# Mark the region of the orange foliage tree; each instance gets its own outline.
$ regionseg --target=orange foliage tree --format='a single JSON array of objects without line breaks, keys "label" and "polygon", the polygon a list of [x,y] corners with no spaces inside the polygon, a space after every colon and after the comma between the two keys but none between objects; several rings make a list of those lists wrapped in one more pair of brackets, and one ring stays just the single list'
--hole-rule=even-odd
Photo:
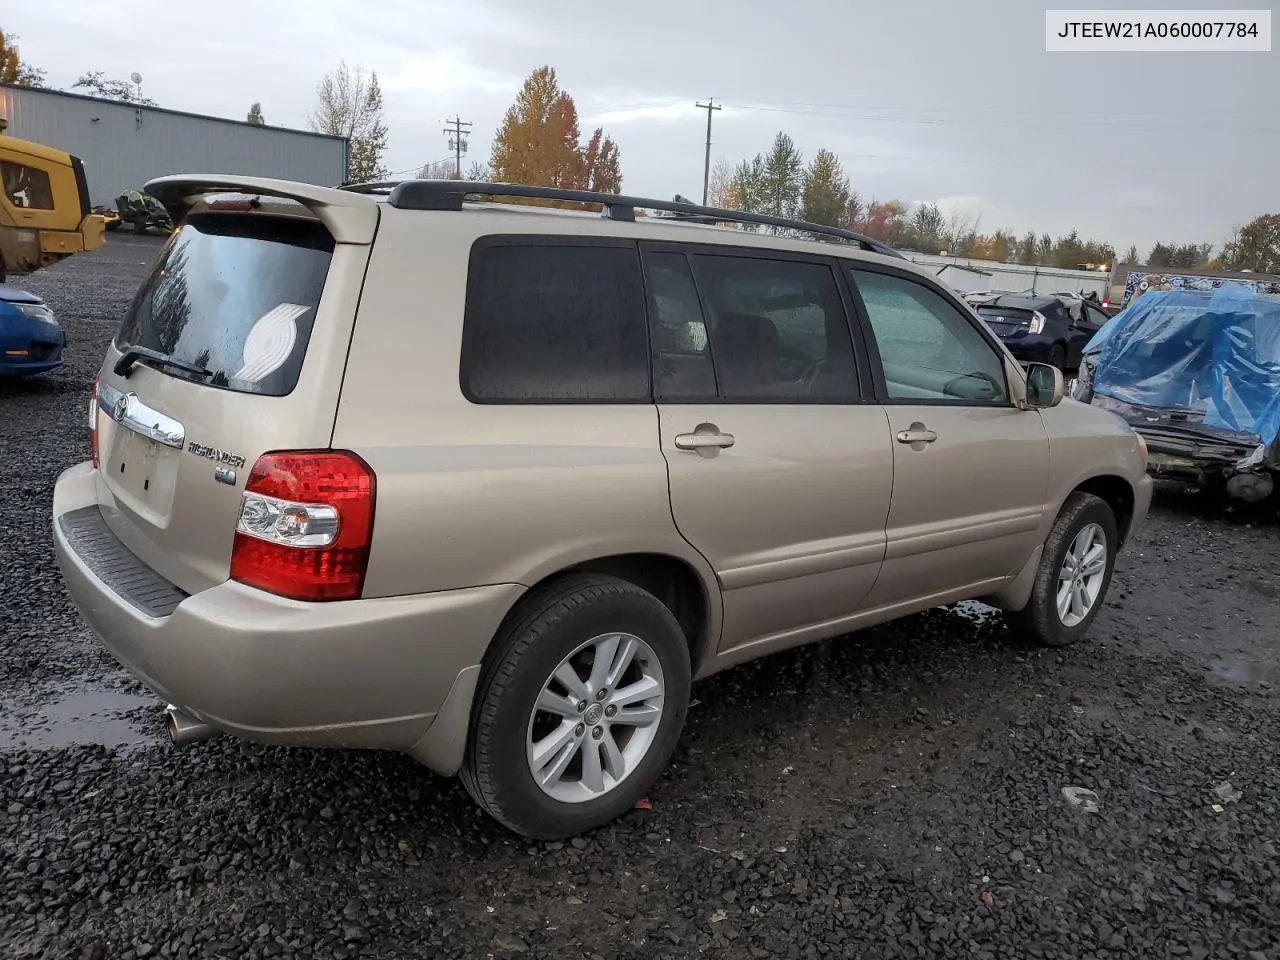
[{"label": "orange foliage tree", "polygon": [[[597,127],[584,147],[581,143],[578,117],[573,98],[560,88],[553,67],[544,66],[533,71],[526,80],[495,136],[489,167],[492,181],[613,193],[620,193],[622,178],[617,144]],[[580,206],[556,201],[540,201],[557,206]]]}]

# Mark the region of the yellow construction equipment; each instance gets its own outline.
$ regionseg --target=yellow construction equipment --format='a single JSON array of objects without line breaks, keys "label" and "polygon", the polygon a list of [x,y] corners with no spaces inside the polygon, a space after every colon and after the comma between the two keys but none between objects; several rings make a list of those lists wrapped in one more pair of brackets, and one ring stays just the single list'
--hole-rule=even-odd
[{"label": "yellow construction equipment", "polygon": [[0,284],[8,277],[25,275],[73,254],[98,249],[105,240],[105,219],[91,212],[87,181],[81,159],[56,149],[4,135],[7,121],[0,119]]}]

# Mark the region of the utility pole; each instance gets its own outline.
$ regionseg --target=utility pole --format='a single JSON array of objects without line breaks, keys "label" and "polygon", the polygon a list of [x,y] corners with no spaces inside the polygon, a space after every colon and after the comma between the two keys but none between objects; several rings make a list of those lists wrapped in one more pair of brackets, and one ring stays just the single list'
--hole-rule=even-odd
[{"label": "utility pole", "polygon": [[444,128],[444,132],[449,138],[449,148],[455,152],[455,169],[456,179],[461,179],[461,155],[467,152],[467,141],[472,123],[462,121],[456,116],[445,122],[450,125]]},{"label": "utility pole", "polygon": [[704,166],[704,186],[702,202],[703,206],[708,205],[709,189],[710,155],[712,118],[713,112],[721,110],[722,106],[714,104],[714,98],[708,98],[707,104],[695,103],[696,108],[707,110],[707,127]]}]

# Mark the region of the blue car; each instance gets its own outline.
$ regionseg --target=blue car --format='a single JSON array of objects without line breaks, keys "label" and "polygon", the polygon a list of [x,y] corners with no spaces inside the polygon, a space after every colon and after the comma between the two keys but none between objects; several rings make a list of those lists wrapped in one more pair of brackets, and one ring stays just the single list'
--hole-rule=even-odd
[{"label": "blue car", "polygon": [[17,377],[30,376],[55,370],[62,365],[67,338],[55,319],[52,310],[36,295],[0,283],[0,377]]}]

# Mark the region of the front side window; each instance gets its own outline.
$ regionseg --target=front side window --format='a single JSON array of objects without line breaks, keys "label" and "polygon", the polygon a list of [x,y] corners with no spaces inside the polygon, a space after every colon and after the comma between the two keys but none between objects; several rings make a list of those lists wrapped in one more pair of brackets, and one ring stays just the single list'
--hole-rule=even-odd
[{"label": "front side window", "polygon": [[54,206],[50,176],[46,171],[33,167],[8,161],[0,161],[0,177],[3,181],[5,196],[12,206],[24,208],[44,210],[53,210]]},{"label": "front side window", "polygon": [[955,306],[924,284],[893,275],[850,269],[849,274],[863,301],[880,355],[889,399],[907,401],[1008,402],[1008,395],[1002,357]]},{"label": "front side window", "polygon": [[481,245],[472,253],[463,333],[461,378],[464,394],[474,402],[644,402],[650,397],[643,289],[635,247],[544,243],[500,243]]},{"label": "front side window", "polygon": [[698,254],[693,257],[698,285],[705,307],[707,328],[720,396],[727,400],[827,403],[852,401],[858,397],[858,382],[849,325],[833,271],[827,264],[716,254]]}]

